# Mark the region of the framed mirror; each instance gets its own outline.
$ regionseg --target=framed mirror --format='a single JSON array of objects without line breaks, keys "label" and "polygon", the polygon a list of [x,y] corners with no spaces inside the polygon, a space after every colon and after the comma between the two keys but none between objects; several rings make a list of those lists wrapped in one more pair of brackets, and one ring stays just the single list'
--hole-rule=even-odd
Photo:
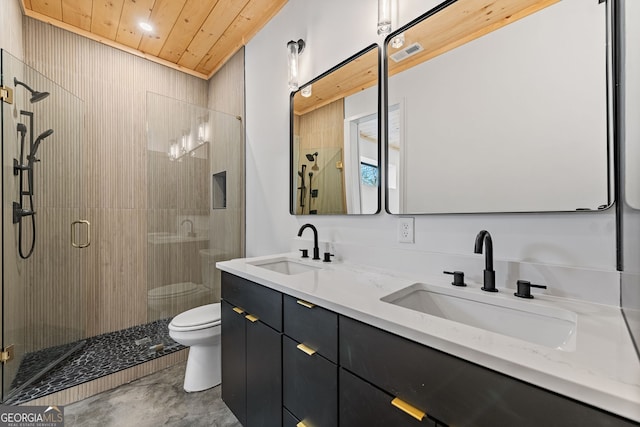
[{"label": "framed mirror", "polygon": [[613,203],[612,153],[609,122],[610,62],[607,2],[568,0],[557,2],[542,0],[448,0],[387,37],[384,48],[387,180],[386,185],[386,211],[392,214],[474,213],[499,212],[594,211],[605,209]]},{"label": "framed mirror", "polygon": [[290,95],[290,214],[298,215],[374,214],[380,212],[380,182],[379,103],[380,48],[373,44],[304,85]]}]

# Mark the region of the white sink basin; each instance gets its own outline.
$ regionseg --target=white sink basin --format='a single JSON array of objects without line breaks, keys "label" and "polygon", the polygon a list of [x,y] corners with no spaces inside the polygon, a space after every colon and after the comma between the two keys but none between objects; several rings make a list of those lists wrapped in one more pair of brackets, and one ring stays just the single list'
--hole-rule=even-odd
[{"label": "white sink basin", "polygon": [[496,295],[479,295],[463,289],[452,289],[420,283],[416,283],[380,299],[385,302],[474,327],[520,339],[552,348],[568,351],[574,351],[577,322],[577,314],[564,309],[531,304],[531,301],[520,301],[503,298]]},{"label": "white sink basin", "polygon": [[317,267],[306,264],[285,258],[280,258],[276,259],[272,259],[252,262],[248,263],[257,267],[263,268],[283,274],[290,275],[302,274],[307,272],[321,270],[321,267]]}]

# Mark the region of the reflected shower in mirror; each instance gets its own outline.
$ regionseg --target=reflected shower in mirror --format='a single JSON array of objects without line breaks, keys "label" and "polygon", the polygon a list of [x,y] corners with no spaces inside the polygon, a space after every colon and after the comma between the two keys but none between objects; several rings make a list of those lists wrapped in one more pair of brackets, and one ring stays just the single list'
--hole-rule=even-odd
[{"label": "reflected shower in mirror", "polygon": [[374,214],[380,211],[380,153],[378,116],[379,108],[379,49],[377,45],[371,45],[317,78],[303,85],[300,90],[291,94],[291,132],[290,136],[291,156],[291,171],[290,212],[295,215],[318,214]]},{"label": "reflected shower in mirror", "polygon": [[[385,42],[386,103],[388,122],[387,148],[388,170],[386,208],[392,214],[572,211],[594,211],[604,209],[613,203],[611,153],[608,131],[608,44],[607,3],[566,0],[555,3],[542,0],[459,0],[445,2],[412,23],[389,35]],[[390,43],[397,34],[404,34],[405,44],[396,50]]]}]

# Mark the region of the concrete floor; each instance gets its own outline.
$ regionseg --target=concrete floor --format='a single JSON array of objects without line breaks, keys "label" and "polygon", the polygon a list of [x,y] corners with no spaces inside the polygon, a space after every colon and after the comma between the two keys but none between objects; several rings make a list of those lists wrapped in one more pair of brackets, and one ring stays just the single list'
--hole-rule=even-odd
[{"label": "concrete floor", "polygon": [[220,398],[221,389],[220,385],[202,392],[190,393],[183,392],[182,383],[184,378],[185,362],[167,369],[64,407],[65,427],[79,426],[86,427],[149,427],[153,426],[216,427],[240,427],[242,426]]}]

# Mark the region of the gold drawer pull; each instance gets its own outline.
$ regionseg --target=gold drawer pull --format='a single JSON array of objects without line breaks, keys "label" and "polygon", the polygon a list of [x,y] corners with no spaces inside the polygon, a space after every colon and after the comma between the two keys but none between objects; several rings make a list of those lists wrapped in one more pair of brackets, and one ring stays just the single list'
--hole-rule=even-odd
[{"label": "gold drawer pull", "polygon": [[396,397],[391,402],[391,404],[404,412],[409,415],[420,421],[425,417],[426,413]]},{"label": "gold drawer pull", "polygon": [[316,306],[315,305],[315,304],[307,302],[303,300],[297,300],[297,302],[298,304],[310,309]]},{"label": "gold drawer pull", "polygon": [[310,356],[316,353],[316,350],[314,350],[311,348],[303,344],[299,344],[298,343],[297,348],[305,353]]},{"label": "gold drawer pull", "polygon": [[296,426],[297,427],[306,427],[306,425],[301,421],[297,423]]},{"label": "gold drawer pull", "polygon": [[238,307],[233,307],[233,311],[237,313],[238,314],[243,314],[244,312],[244,310]]},{"label": "gold drawer pull", "polygon": [[259,318],[253,315],[249,315],[251,314],[245,316],[246,319],[252,322],[255,322],[259,320]]}]

